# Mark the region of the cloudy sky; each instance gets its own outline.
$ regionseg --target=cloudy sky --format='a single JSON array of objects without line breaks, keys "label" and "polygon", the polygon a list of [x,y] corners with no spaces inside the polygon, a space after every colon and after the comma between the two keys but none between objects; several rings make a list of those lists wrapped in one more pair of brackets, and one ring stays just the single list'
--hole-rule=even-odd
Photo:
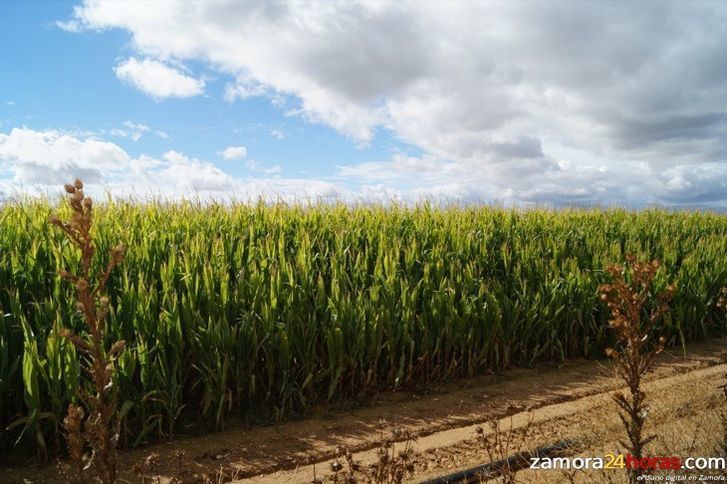
[{"label": "cloudy sky", "polygon": [[121,195],[131,193],[176,196],[192,193],[216,198],[264,196],[353,200],[423,199],[497,202],[507,204],[666,206],[727,209],[727,6],[725,2],[396,2],[340,2],[292,3],[225,1],[2,2],[0,8],[0,193],[52,188],[78,175],[94,186]]}]

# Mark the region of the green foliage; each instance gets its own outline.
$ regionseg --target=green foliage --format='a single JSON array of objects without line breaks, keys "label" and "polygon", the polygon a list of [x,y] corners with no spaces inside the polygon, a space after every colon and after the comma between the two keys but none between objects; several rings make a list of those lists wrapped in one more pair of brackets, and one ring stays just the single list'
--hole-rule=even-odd
[{"label": "green foliage", "polygon": [[[657,288],[671,281],[680,288],[658,330],[672,344],[727,334],[727,317],[715,307],[721,287],[727,286],[727,219],[724,215],[653,210],[521,211],[492,208],[380,207],[258,205],[134,204],[111,202],[96,208],[95,238],[101,255],[121,241],[129,246],[125,263],[113,273],[107,287],[112,309],[108,322],[108,341],[125,340],[128,347],[119,358],[117,380],[122,421],[122,444],[131,445],[157,438],[221,428],[231,416],[260,421],[300,414],[319,401],[360,397],[387,389],[399,389],[538,361],[600,356],[609,344],[608,311],[598,300],[598,285],[608,280],[602,268],[629,253],[663,262],[655,283]],[[91,388],[80,374],[74,347],[57,334],[62,326],[81,334],[85,326],[76,312],[73,288],[60,282],[56,272],[63,267],[73,273],[79,257],[74,248],[47,223],[53,207],[43,200],[4,204],[0,213],[0,456],[19,448],[44,453],[59,437],[59,424],[79,384]]]}]

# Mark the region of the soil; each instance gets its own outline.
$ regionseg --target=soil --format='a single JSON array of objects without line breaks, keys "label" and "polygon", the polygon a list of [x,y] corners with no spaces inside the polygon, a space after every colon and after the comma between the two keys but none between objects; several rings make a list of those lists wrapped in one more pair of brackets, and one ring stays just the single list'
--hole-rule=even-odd
[{"label": "soil", "polygon": [[[469,379],[430,388],[426,394],[400,393],[382,394],[366,408],[344,410],[320,406],[309,419],[252,428],[235,427],[203,437],[182,438],[120,453],[123,482],[141,482],[139,471],[146,477],[146,482],[205,482],[219,482],[296,483],[331,482],[338,476],[340,482],[348,466],[341,454],[348,452],[361,470],[356,472],[357,480],[365,482],[364,472],[379,460],[382,440],[392,440],[395,453],[404,448],[407,437],[413,437],[406,482],[420,482],[565,440],[571,446],[560,455],[594,456],[622,452],[625,435],[612,397],[621,387],[608,361],[575,360],[558,365],[543,365],[528,369],[514,369],[495,375]],[[684,351],[667,351],[661,355],[645,386],[649,411],[646,430],[656,436],[649,448],[651,455],[713,456],[725,437],[719,414],[726,406],[720,391],[727,375],[727,339],[688,345]],[[507,472],[500,480],[511,478],[518,482],[622,482],[626,473],[621,470],[595,471],[540,471],[526,470]],[[34,465],[0,469],[0,482],[44,483],[62,481],[57,465]],[[502,448],[483,443],[483,438],[491,442],[497,435]],[[343,470],[333,474],[340,462]]]}]

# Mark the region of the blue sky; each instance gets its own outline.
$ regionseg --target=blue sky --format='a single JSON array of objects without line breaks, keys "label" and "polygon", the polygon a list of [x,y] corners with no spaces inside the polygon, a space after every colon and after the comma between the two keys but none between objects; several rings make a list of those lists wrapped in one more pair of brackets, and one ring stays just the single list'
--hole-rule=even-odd
[{"label": "blue sky", "polygon": [[429,198],[526,204],[584,204],[653,205],[720,208],[727,206],[727,35],[722,27],[727,11],[722,3],[595,3],[429,2],[425,4],[394,2],[87,2],[2,2],[0,12],[0,192],[44,190],[79,175],[93,187],[121,195],[131,192],[179,196],[192,191],[214,198],[263,196],[352,200]]},{"label": "blue sky", "polygon": [[[183,99],[172,98],[157,100],[119,81],[113,70],[117,60],[134,53],[128,35],[121,31],[71,33],[58,27],[55,22],[71,18],[74,2],[53,1],[49,2],[11,2],[2,4],[1,28],[4,51],[0,60],[0,90],[3,98],[0,107],[1,130],[23,126],[38,130],[59,130],[71,133],[104,133],[96,136],[113,141],[134,157],[144,153],[159,156],[171,149],[196,158],[209,160],[234,176],[255,175],[242,160],[224,160],[217,153],[229,146],[245,146],[248,159],[254,159],[267,168],[281,166],[281,174],[293,177],[334,177],[331,167],[388,158],[393,150],[407,150],[383,130],[370,145],[361,147],[326,125],[308,122],[298,116],[286,116],[286,112],[295,106],[295,99],[287,100],[285,106],[277,107],[265,98],[254,98],[239,102],[225,102],[223,89],[230,78],[207,69],[202,63],[186,63],[190,69],[207,78],[204,95]],[[146,133],[137,140],[106,134],[116,129],[129,131],[123,125],[129,122],[146,125],[151,130],[166,133],[168,137]]]}]

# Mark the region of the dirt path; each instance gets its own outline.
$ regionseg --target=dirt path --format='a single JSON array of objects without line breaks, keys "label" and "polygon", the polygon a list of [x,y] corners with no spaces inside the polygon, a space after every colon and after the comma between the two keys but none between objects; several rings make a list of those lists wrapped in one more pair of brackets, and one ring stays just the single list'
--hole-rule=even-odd
[{"label": "dirt path", "polygon": [[[152,453],[158,455],[157,463],[147,467],[147,475],[181,476],[185,481],[194,482],[221,470],[226,476],[234,475],[237,481],[311,483],[314,475],[325,482],[331,478],[337,447],[348,449],[363,468],[377,460],[382,434],[380,421],[387,422],[386,436],[394,426],[416,437],[410,461],[414,471],[409,480],[420,481],[484,463],[491,457],[477,438],[476,428],[483,426],[483,436],[494,435],[490,421],[499,421],[498,435],[510,436],[511,444],[504,454],[538,447],[566,438],[578,443],[578,448],[571,451],[584,455],[601,455],[606,451],[617,451],[621,434],[611,394],[620,385],[604,362],[572,361],[563,365],[513,370],[500,375],[460,381],[456,384],[438,386],[424,396],[402,393],[381,395],[370,407],[347,411],[322,408],[310,419],[250,429],[234,428],[202,438],[184,438],[123,453],[124,479],[138,482],[131,469]],[[727,372],[727,339],[688,346],[687,355],[675,351],[662,355],[646,389],[649,401],[655,403],[648,420],[659,436],[653,445],[677,455],[706,452],[720,427],[713,412],[719,403],[718,387]],[[0,469],[0,482],[48,482],[55,470],[47,466]],[[517,475],[526,477],[525,482],[561,482],[563,473],[524,471]],[[587,482],[586,472],[571,478],[578,482]]]},{"label": "dirt path", "polygon": [[[621,428],[615,420],[614,406],[611,398],[614,392],[608,391],[517,413],[497,420],[497,424],[503,440],[511,435],[512,445],[502,452],[493,451],[496,460],[503,459],[518,452],[548,446],[563,440],[571,441],[575,446],[565,455],[581,455],[602,456],[606,451],[618,453]],[[494,435],[494,429],[489,425],[477,423],[445,430],[419,438],[411,443],[414,472],[407,480],[415,482],[450,474],[456,471],[474,467],[492,460],[477,436],[478,429],[486,436]],[[705,384],[712,382],[724,384],[727,364],[714,366],[658,379],[647,384],[646,391],[660,401],[676,389],[686,398],[669,402],[678,405],[663,410],[672,411],[685,406],[691,411],[699,408],[700,412],[690,412],[690,417],[703,417],[702,412],[707,405],[698,407],[690,401],[689,394],[704,397]],[[331,466],[337,461],[346,466],[345,458],[335,458],[320,462],[291,470],[237,480],[233,482],[276,483],[280,482],[310,484],[315,473],[317,478],[325,480],[332,478]],[[379,454],[377,448],[353,453],[353,459],[363,467],[369,466],[377,461]],[[537,480],[544,481],[560,482],[563,474],[549,476],[541,474]],[[577,481],[582,482],[594,482],[583,474]],[[698,429],[699,419],[695,419],[693,423]],[[688,433],[689,441],[695,433]]]}]

